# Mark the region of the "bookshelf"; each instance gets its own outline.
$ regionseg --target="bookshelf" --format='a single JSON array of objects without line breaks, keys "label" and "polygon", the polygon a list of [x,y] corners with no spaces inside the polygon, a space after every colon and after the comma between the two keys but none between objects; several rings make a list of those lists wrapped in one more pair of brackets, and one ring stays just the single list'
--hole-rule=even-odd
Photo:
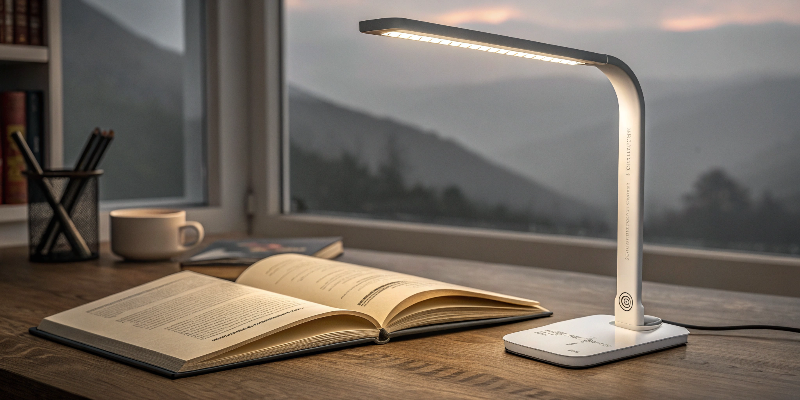
[{"label": "bookshelf", "polygon": [[[45,93],[45,134],[46,168],[62,167],[62,134],[63,124],[61,52],[60,0],[47,0],[43,2],[44,10],[43,27],[46,46],[37,46],[0,44],[0,91],[19,90],[40,90]],[[27,205],[0,205],[0,224],[27,222]]]}]

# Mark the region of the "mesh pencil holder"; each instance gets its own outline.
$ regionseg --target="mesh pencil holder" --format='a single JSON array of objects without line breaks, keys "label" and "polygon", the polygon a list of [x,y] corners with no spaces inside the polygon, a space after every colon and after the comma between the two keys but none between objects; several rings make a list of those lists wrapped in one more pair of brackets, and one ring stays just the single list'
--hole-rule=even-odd
[{"label": "mesh pencil holder", "polygon": [[[89,260],[98,258],[99,253],[98,200],[98,178],[103,172],[102,170],[86,171],[56,170],[47,170],[41,175],[27,172],[28,181],[29,251],[30,260],[34,262],[65,262]],[[62,205],[75,229],[68,235],[67,228],[60,221],[42,189],[41,184],[36,181],[44,182],[57,202]],[[82,250],[75,248],[76,240],[86,243]]]}]

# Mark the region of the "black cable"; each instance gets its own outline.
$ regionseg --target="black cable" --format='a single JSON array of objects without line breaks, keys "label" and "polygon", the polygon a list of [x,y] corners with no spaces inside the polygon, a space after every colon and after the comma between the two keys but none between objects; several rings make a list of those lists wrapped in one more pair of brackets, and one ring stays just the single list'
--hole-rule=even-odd
[{"label": "black cable", "polygon": [[776,330],[800,333],[800,328],[789,327],[769,325],[750,325],[728,326],[702,326],[692,325],[675,322],[664,320],[662,322],[690,329],[705,330],[742,330],[753,329]]}]

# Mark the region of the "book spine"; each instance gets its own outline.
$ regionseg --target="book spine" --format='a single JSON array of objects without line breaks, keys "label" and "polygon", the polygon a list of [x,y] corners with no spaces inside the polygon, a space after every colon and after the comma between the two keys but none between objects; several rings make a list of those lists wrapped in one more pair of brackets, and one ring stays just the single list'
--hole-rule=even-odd
[{"label": "book spine", "polygon": [[44,45],[42,23],[42,0],[29,0],[28,5],[28,13],[29,17],[28,21],[29,35],[28,39],[30,45],[40,46]]},{"label": "book spine", "polygon": [[45,155],[44,115],[43,110],[44,104],[42,91],[26,91],[26,105],[25,109],[26,119],[26,132],[27,134],[26,141],[31,149],[34,156],[38,163],[44,168],[46,164],[44,159]]},{"label": "book spine", "polygon": [[7,44],[13,44],[14,42],[14,0],[1,0],[4,4],[4,21],[3,25],[4,31],[3,39],[2,43]]},{"label": "book spine", "polygon": [[4,0],[0,0],[0,44],[5,43],[5,2]]},{"label": "book spine", "polygon": [[25,136],[26,125],[25,106],[25,92],[5,92],[0,95],[0,105],[2,124],[2,140],[3,160],[2,171],[3,184],[2,195],[4,204],[23,204],[27,202],[27,179],[22,173],[25,169],[25,161],[19,149],[13,141],[11,134],[16,131],[20,131]]},{"label": "book spine", "polygon": [[14,5],[14,44],[28,44],[28,25],[27,0],[15,0]]}]

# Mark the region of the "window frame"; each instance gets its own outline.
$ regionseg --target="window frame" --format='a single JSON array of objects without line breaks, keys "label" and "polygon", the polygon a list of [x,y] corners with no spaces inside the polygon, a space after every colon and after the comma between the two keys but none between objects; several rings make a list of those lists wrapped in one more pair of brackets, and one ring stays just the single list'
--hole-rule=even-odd
[{"label": "window frame", "polygon": [[[255,136],[251,144],[252,158],[250,177],[254,195],[251,234],[270,237],[301,236],[344,236],[346,247],[529,266],[612,276],[616,275],[616,244],[614,240],[431,225],[418,223],[337,217],[309,214],[291,214],[289,206],[289,165],[288,102],[285,77],[285,10],[282,0],[251,3],[251,29],[255,30],[250,44],[251,82],[260,84],[251,96],[251,131]],[[800,276],[800,257],[644,244],[644,280],[673,284],[800,297],[800,288],[793,284]]]}]

